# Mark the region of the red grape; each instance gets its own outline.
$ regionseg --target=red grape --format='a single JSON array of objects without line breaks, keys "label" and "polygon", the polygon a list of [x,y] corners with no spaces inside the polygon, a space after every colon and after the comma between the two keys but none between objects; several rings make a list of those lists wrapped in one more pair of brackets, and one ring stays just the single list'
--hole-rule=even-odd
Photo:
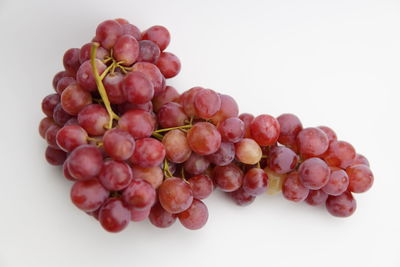
[{"label": "red grape", "polygon": [[210,118],[217,113],[221,106],[221,100],[219,95],[214,91],[210,89],[203,89],[199,91],[195,94],[194,101],[194,106],[197,116],[198,116],[203,119],[208,119]]},{"label": "red grape", "polygon": [[65,124],[66,122],[72,118],[72,116],[65,111],[60,102],[54,109],[53,114],[53,118],[56,124],[60,125],[61,126]]},{"label": "red grape", "polygon": [[65,78],[61,78],[57,84],[56,91],[60,96],[64,90],[69,86],[76,83],[76,82],[75,78],[71,77],[63,77]]},{"label": "red grape", "polygon": [[161,164],[166,154],[165,148],[161,142],[155,139],[151,138],[143,138],[136,141],[136,147],[134,152],[131,158],[131,162],[136,165],[146,168],[156,166]]},{"label": "red grape", "polygon": [[123,23],[125,24],[120,23],[122,26],[122,31],[125,36],[127,34],[133,37],[137,40],[139,41],[141,38],[141,33],[139,29],[134,25],[129,23]]},{"label": "red grape", "polygon": [[197,199],[204,199],[208,197],[213,192],[214,188],[213,182],[209,176],[204,174],[199,174],[201,175],[194,176],[189,179],[189,184],[191,188],[193,193],[193,197]]},{"label": "red grape", "polygon": [[122,197],[125,203],[138,210],[147,210],[151,208],[155,201],[156,197],[156,192],[152,185],[146,181],[142,179],[138,178],[134,178],[127,188],[123,192]]},{"label": "red grape", "polygon": [[326,152],[329,146],[329,140],[326,134],[322,130],[318,128],[313,128],[312,127],[301,130],[297,136],[297,143],[301,156],[306,158],[313,157],[321,155]]},{"label": "red grape", "polygon": [[210,123],[206,122],[199,122],[194,125],[187,133],[187,137],[189,145],[193,151],[201,155],[209,155],[215,153],[219,149],[221,142],[221,136],[215,126]]},{"label": "red grape", "polygon": [[139,54],[139,44],[137,40],[132,36],[127,34],[119,37],[116,42],[113,48],[114,55],[113,53],[114,58],[118,61],[122,61],[121,64],[127,66],[131,65],[136,61]]},{"label": "red grape", "polygon": [[206,157],[210,162],[218,166],[225,166],[229,164],[234,160],[235,156],[235,147],[233,143],[225,142],[221,142],[220,148],[214,153]]},{"label": "red grape", "polygon": [[156,96],[163,92],[165,88],[165,83],[163,79],[163,76],[157,66],[151,63],[145,62],[137,62],[133,67],[133,71],[138,71],[146,75],[146,76],[152,83],[154,87],[154,95]]},{"label": "red grape", "polygon": [[181,126],[185,125],[186,121],[188,121],[188,117],[185,113],[181,105],[177,103],[172,102],[168,103],[167,103],[159,109],[157,116],[159,125],[163,128],[168,128]]},{"label": "red grape", "polygon": [[66,179],[72,181],[76,181],[76,180],[70,173],[68,169],[68,164],[67,160],[65,160],[62,167],[63,171],[63,174]]},{"label": "red grape", "polygon": [[160,50],[158,46],[153,42],[149,40],[142,40],[140,41],[139,42],[139,54],[137,60],[139,62],[147,62],[155,64],[157,61],[160,55]]},{"label": "red grape", "polygon": [[67,157],[67,154],[63,151],[59,149],[48,146],[46,149],[45,156],[46,159],[49,164],[56,166],[63,165]]},{"label": "red grape", "polygon": [[122,73],[117,72],[113,72],[115,73],[110,73],[106,75],[103,81],[103,84],[105,88],[107,95],[111,104],[121,104],[125,102],[126,100],[123,90],[122,85],[124,77]]},{"label": "red grape", "polygon": [[131,217],[131,221],[138,222],[142,221],[149,217],[150,212],[151,208],[143,210],[137,210],[136,208],[132,207],[130,207]]},{"label": "red grape", "polygon": [[62,149],[67,152],[71,152],[72,151],[77,147],[84,144],[87,144],[87,140],[88,136],[87,132],[81,127],[77,125],[70,125],[62,127],[57,133],[56,138],[57,145]]},{"label": "red grape", "polygon": [[119,161],[128,160],[133,154],[135,147],[135,142],[132,136],[127,132],[121,129],[114,128],[109,130],[104,134],[103,139],[103,146],[106,153],[114,159]]},{"label": "red grape", "polygon": [[[86,61],[82,63],[77,72],[76,77],[77,82],[83,89],[87,91],[92,92],[97,90],[97,87],[92,67],[91,62],[90,60],[86,60]],[[107,67],[101,60],[97,59],[95,59],[95,63],[99,74],[100,76],[106,68]]]},{"label": "red grape", "polygon": [[191,153],[190,157],[189,158],[184,164],[184,170],[189,173],[193,175],[197,175],[203,173],[209,166],[210,162],[203,156],[199,155],[195,153]]},{"label": "red grape", "polygon": [[230,164],[226,166],[216,166],[214,169],[213,177],[216,184],[218,188],[225,192],[230,192],[234,191],[238,189],[242,186],[243,178],[243,173],[241,169],[234,164]]},{"label": "red grape", "polygon": [[208,219],[208,211],[207,207],[201,200],[195,199],[194,199],[190,207],[186,210],[178,214],[178,217],[182,225],[188,229],[192,230],[196,230],[202,228],[206,223]]},{"label": "red grape", "polygon": [[79,57],[80,53],[80,49],[78,48],[71,48],[66,51],[63,57],[63,63],[65,70],[73,74],[76,73],[80,65]]},{"label": "red grape", "polygon": [[346,173],[348,174],[349,180],[349,190],[352,192],[357,193],[361,193],[365,192],[370,189],[374,181],[374,177],[373,174],[368,166],[361,164],[357,165],[354,165],[346,169]]},{"label": "red grape", "polygon": [[131,216],[129,208],[125,206],[121,200],[117,198],[109,198],[101,208],[99,214],[99,220],[103,228],[108,231],[114,233],[122,231],[128,224],[130,220]]},{"label": "red grape", "polygon": [[321,190],[310,190],[308,195],[305,201],[307,203],[310,205],[314,206],[318,206],[324,204],[326,201],[328,197],[328,194],[325,192]]},{"label": "red grape", "polygon": [[327,135],[329,142],[335,141],[337,140],[337,136],[335,132],[330,128],[326,126],[319,126],[318,128],[322,130]]},{"label": "red grape", "polygon": [[132,177],[132,173],[131,169],[127,163],[111,160],[106,160],[103,165],[101,171],[98,176],[100,183],[107,189],[111,191],[119,191],[125,189],[131,183]]},{"label": "red grape", "polygon": [[355,200],[350,192],[347,191],[342,194],[338,196],[329,196],[326,202],[326,207],[329,213],[337,217],[347,217],[352,215],[356,209],[356,200]]},{"label": "red grape", "polygon": [[127,101],[136,104],[143,104],[150,101],[153,97],[154,93],[154,87],[152,83],[144,73],[137,71],[133,71],[126,75],[123,80],[122,85],[123,91]]},{"label": "red grape", "polygon": [[75,182],[71,189],[70,197],[75,206],[84,211],[89,212],[94,211],[101,207],[101,206],[108,197],[110,193],[101,185],[97,179],[91,179],[84,181],[79,181]]},{"label": "red grape", "polygon": [[300,180],[303,185],[309,189],[316,190],[321,188],[327,184],[329,180],[330,174],[330,170],[327,164],[322,160],[318,158],[309,158],[300,164],[299,170],[299,174]]},{"label": "red grape", "polygon": [[280,134],[278,140],[278,142],[293,149],[297,152],[297,149],[296,138],[298,134],[303,128],[302,124],[298,117],[293,114],[283,114],[276,118],[277,119],[279,123],[280,127]]},{"label": "red grape", "polygon": [[295,171],[288,174],[286,178],[283,183],[282,190],[283,196],[287,199],[296,202],[300,202],[306,199],[309,193],[309,189],[305,187],[302,183],[300,179],[299,173]]},{"label": "red grape", "polygon": [[150,222],[155,226],[161,228],[166,228],[172,225],[176,220],[176,215],[170,213],[163,209],[163,208],[158,201],[151,209],[150,211],[149,218]]},{"label": "red grape", "polygon": [[244,176],[243,180],[243,184],[242,188],[249,194],[255,196],[260,195],[266,192],[268,184],[268,177],[266,173],[262,169],[258,168],[250,168],[252,169],[248,170]]},{"label": "red grape", "polygon": [[50,118],[52,118],[54,109],[60,102],[60,96],[57,94],[51,94],[47,96],[42,100],[42,110],[45,115]]},{"label": "red grape", "polygon": [[75,76],[67,71],[61,71],[57,73],[56,74],[53,79],[52,81],[52,85],[55,90],[57,88],[57,84],[59,81],[61,79],[65,77],[71,77]]},{"label": "red grape", "polygon": [[[90,59],[90,57],[91,49],[93,45],[93,43],[87,43],[81,47],[79,57],[79,61],[81,64],[86,61]],[[108,50],[100,46],[99,46],[96,51],[96,58],[100,60],[104,60],[109,54]]]},{"label": "red grape", "polygon": [[296,153],[289,148],[282,146],[278,146],[280,147],[274,147],[270,149],[268,157],[268,167],[273,171],[277,173],[282,174],[290,172],[295,169],[296,166],[298,161],[298,157]]},{"label": "red grape", "polygon": [[56,125],[53,119],[48,117],[46,117],[42,119],[39,124],[39,133],[42,138],[45,138],[46,131],[48,130],[50,126]]},{"label": "red grape", "polygon": [[152,102],[148,102],[143,104],[134,104],[130,102],[126,102],[117,106],[119,107],[117,108],[120,114],[123,114],[130,110],[143,110],[153,114],[153,109]]},{"label": "red grape", "polygon": [[279,123],[276,119],[269,115],[263,114],[265,115],[260,115],[255,118],[252,122],[250,126],[251,135],[257,143],[261,146],[269,146],[274,144],[277,142],[280,132],[280,127]]},{"label": "red grape", "polygon": [[142,39],[144,40],[148,40],[152,41],[156,44],[157,44],[161,51],[162,51],[169,45],[170,41],[170,34],[168,30],[164,27],[162,26],[153,26],[148,29],[142,33]]},{"label": "red grape", "polygon": [[103,163],[103,158],[101,153],[99,149],[92,145],[81,145],[75,149],[68,157],[68,169],[70,173],[75,179],[80,180],[88,179],[96,176],[100,173]]},{"label": "red grape", "polygon": [[193,199],[193,194],[191,189],[188,183],[179,178],[172,177],[165,180],[158,189],[158,195],[161,206],[168,212],[174,214],[182,212],[188,208],[189,208],[192,203]]},{"label": "red grape", "polygon": [[114,20],[106,20],[98,25],[96,31],[96,40],[100,42],[101,46],[107,49],[112,49],[115,44],[120,36],[122,35],[123,31],[122,27],[119,23]]},{"label": "red grape", "polygon": [[225,120],[219,125],[218,129],[221,135],[222,140],[226,142],[230,142],[235,143],[239,142],[244,136],[245,132],[245,126],[243,122],[243,121],[236,117],[232,117]]},{"label": "red grape", "polygon": [[87,106],[79,112],[78,117],[78,121],[81,126],[91,135],[100,136],[98,135],[103,135],[106,131],[105,127],[109,121],[109,116],[107,111],[102,105],[98,104],[92,104]]},{"label": "red grape", "polygon": [[45,140],[47,141],[48,145],[54,148],[59,149],[60,149],[57,144],[56,140],[56,136],[58,132],[60,129],[60,127],[56,125],[51,125],[47,130],[45,134]]},{"label": "red grape", "polygon": [[171,102],[178,102],[178,100],[180,96],[176,89],[174,87],[170,86],[166,86],[164,91],[162,92],[158,95],[153,98],[153,103],[154,111],[157,112],[158,112],[161,107],[165,105],[164,104]]},{"label": "red grape", "polygon": [[183,107],[185,112],[189,117],[193,117],[197,115],[196,112],[194,105],[194,101],[196,94],[200,91],[204,89],[205,88],[199,87],[193,87],[182,94],[180,98],[180,102]]},{"label": "red grape", "polygon": [[324,159],[327,163],[327,164],[331,166],[340,167],[344,169],[348,167],[354,160],[356,156],[356,154],[355,150],[352,145],[344,141],[335,141],[335,140],[330,142],[329,147],[325,154],[324,155]]},{"label": "red grape", "polygon": [[180,71],[181,67],[181,63],[178,57],[172,53],[168,52],[162,52],[159,57],[156,65],[158,67],[165,78],[171,78],[177,75]]},{"label": "red grape", "polygon": [[237,143],[235,145],[236,156],[237,160],[245,164],[249,164],[252,165],[258,163],[261,159],[262,155],[262,151],[259,145],[252,139],[248,138],[243,139]]},{"label": "red grape", "polygon": [[236,102],[231,96],[222,94],[219,94],[221,100],[221,104],[220,108],[217,112],[217,113],[213,115],[210,119],[215,125],[217,125],[222,121],[228,118],[233,117],[238,117],[239,113],[238,106]]},{"label": "red grape", "polygon": [[123,114],[118,122],[119,127],[124,130],[128,131],[135,139],[138,139],[151,136],[151,135],[155,128],[156,122],[153,116],[148,112],[141,110],[130,110]]},{"label": "red grape", "polygon": [[229,195],[234,201],[237,205],[242,206],[247,206],[251,204],[255,199],[256,197],[247,193],[243,188],[239,188],[238,190],[231,192],[228,193]]},{"label": "red grape", "polygon": [[323,187],[322,186],[322,191],[323,191],[330,195],[334,195],[336,196],[341,194],[345,191],[347,190],[349,183],[349,178],[347,174],[344,170],[337,168],[333,167],[333,169],[331,166],[331,172],[329,180],[327,184]]},{"label": "red grape", "polygon": [[92,97],[89,92],[88,92],[84,90],[77,84],[71,84],[62,92],[61,97],[61,104],[63,109],[68,113],[72,115],[76,115],[86,106],[92,103]]},{"label": "red grape", "polygon": [[164,136],[162,142],[165,148],[166,152],[166,157],[171,161],[175,163],[182,163],[186,161],[190,156],[192,151],[191,150],[188,143],[185,133],[179,130],[171,130]]},{"label": "red grape", "polygon": [[369,167],[370,165],[368,159],[364,156],[360,154],[356,154],[356,156],[354,160],[351,164],[352,165],[362,164],[367,166]]},{"label": "red grape", "polygon": [[246,113],[244,113],[240,115],[239,118],[240,119],[243,121],[245,130],[245,134],[244,137],[247,138],[251,138],[250,126],[252,121],[254,120],[254,116],[252,114]]}]

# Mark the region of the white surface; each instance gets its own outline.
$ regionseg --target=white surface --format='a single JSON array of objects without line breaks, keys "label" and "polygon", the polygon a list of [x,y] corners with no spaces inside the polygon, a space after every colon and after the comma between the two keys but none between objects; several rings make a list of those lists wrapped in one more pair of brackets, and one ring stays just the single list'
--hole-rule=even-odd
[{"label": "white surface", "polygon": [[[400,266],[398,241],[400,237],[398,195],[400,183],[398,167],[399,154],[400,22],[400,2],[396,0],[290,1],[108,1],[30,1],[0,0],[1,101],[2,127],[0,134],[1,193],[0,210],[0,267],[31,266],[97,266],[296,266]],[[46,146],[37,133],[37,125],[42,116],[40,109],[41,98],[52,92],[51,78],[62,67],[61,58],[66,48],[79,47],[93,36],[97,24],[103,20],[123,16],[143,29],[155,24],[166,25],[172,34],[172,41],[168,50],[178,55],[184,65],[180,76],[168,82],[181,91],[196,85],[201,85],[235,96],[242,112],[278,114],[289,112],[297,114],[306,126],[328,125],[333,127],[341,139],[352,142],[358,151],[369,158],[376,178],[373,188],[365,194],[357,195],[358,209],[349,219],[338,219],[329,215],[325,210],[287,201],[280,196],[263,196],[247,208],[237,207],[218,192],[206,201],[211,216],[205,228],[199,231],[187,231],[178,223],[166,230],[157,229],[147,222],[132,224],[121,234],[108,234],[92,219],[76,209],[69,200],[70,183],[62,178],[59,169],[48,165],[42,157]]]}]

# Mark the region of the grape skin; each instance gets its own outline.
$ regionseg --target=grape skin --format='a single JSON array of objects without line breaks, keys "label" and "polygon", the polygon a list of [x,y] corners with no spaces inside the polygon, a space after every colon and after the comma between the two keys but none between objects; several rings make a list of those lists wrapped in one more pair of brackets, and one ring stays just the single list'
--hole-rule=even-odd
[{"label": "grape skin", "polygon": [[70,192],[71,199],[75,206],[84,211],[89,212],[94,211],[101,207],[101,206],[107,198],[110,193],[101,185],[97,179],[91,179],[84,181],[79,181],[75,182],[71,189],[71,194]]},{"label": "grape skin", "polygon": [[158,201],[151,209],[150,211],[149,218],[150,222],[155,226],[161,228],[166,228],[171,226],[176,220],[177,215],[176,214],[172,214],[163,209],[163,208]]},{"label": "grape skin", "polygon": [[136,141],[136,147],[134,152],[130,160],[135,165],[146,168],[160,165],[164,159],[166,152],[164,147],[162,143],[155,139],[151,138],[143,138]]},{"label": "grape skin", "polygon": [[131,169],[127,163],[111,160],[106,160],[103,165],[101,171],[98,176],[100,182],[107,190],[114,191],[119,191],[125,189],[131,183],[132,177],[132,173]]},{"label": "grape skin", "polygon": [[254,201],[256,197],[247,193],[243,188],[239,188],[238,190],[232,192],[228,192],[228,194],[233,200],[237,205],[242,206],[246,206],[250,205]]},{"label": "grape skin", "polygon": [[179,130],[172,130],[167,133],[163,138],[162,142],[165,148],[166,152],[166,156],[171,162],[178,163],[182,163],[186,161],[190,156],[192,152],[189,146],[185,133]]},{"label": "grape skin", "polygon": [[357,206],[356,201],[350,192],[347,191],[342,194],[338,196],[329,196],[326,202],[326,207],[329,213],[334,216],[339,217],[348,217],[352,215],[355,211]]},{"label": "grape skin", "polygon": [[304,201],[307,197],[309,193],[309,189],[304,186],[300,179],[298,172],[290,172],[283,183],[282,190],[283,196],[287,199],[295,202],[299,202]]},{"label": "grape skin", "polygon": [[306,203],[312,206],[318,206],[324,204],[325,204],[326,201],[329,195],[325,192],[322,190],[310,190],[308,195],[306,199],[305,200]]},{"label": "grape skin", "polygon": [[272,145],[277,142],[280,132],[280,127],[279,123],[276,119],[269,115],[263,114],[265,115],[260,115],[255,118],[250,125],[250,129],[252,138],[261,146],[268,146]]},{"label": "grape skin", "polygon": [[242,170],[234,164],[230,164],[226,166],[217,166],[214,168],[213,177],[216,184],[219,189],[225,192],[232,192],[238,189],[242,186],[243,180],[243,175],[244,177]]},{"label": "grape skin", "polygon": [[249,165],[255,164],[261,160],[262,155],[262,151],[259,145],[252,139],[248,138],[243,139],[237,143],[235,145],[236,156],[237,160],[245,164],[251,164]]},{"label": "grape skin", "polygon": [[168,52],[162,52],[159,57],[157,61],[157,66],[160,70],[164,77],[168,79],[169,78],[175,77],[180,71],[181,67],[181,63],[178,57],[172,53]]},{"label": "grape skin", "polygon": [[154,203],[156,199],[156,192],[152,185],[146,181],[142,179],[138,178],[134,178],[128,186],[124,191],[122,195],[124,202],[138,210],[149,210]]},{"label": "grape skin", "polygon": [[358,193],[363,193],[367,191],[371,188],[374,181],[374,177],[373,174],[368,166],[361,164],[357,165],[354,165],[346,169],[346,173],[348,174],[349,178],[349,189],[351,192]]},{"label": "grape skin", "polygon": [[[68,168],[69,172],[75,179],[79,180],[83,180],[91,178],[96,176],[100,173],[103,163],[103,157],[99,149],[92,145],[82,145],[73,150],[68,159]],[[83,161],[86,164],[82,164]]]},{"label": "grape skin", "polygon": [[180,213],[189,208],[192,203],[193,199],[193,194],[190,187],[186,182],[179,178],[172,177],[165,180],[161,185],[158,190],[158,195],[161,206],[168,212],[174,214]]},{"label": "grape skin", "polygon": [[210,123],[206,122],[199,122],[194,125],[187,133],[187,137],[189,145],[194,152],[201,155],[209,155],[215,153],[219,149],[221,142],[221,136],[215,126]]},{"label": "grape skin", "polygon": [[206,223],[208,219],[208,211],[207,207],[201,200],[195,199],[194,199],[190,207],[186,210],[178,214],[178,217],[182,225],[188,229],[192,230],[196,230],[202,228]]},{"label": "grape skin", "polygon": [[132,155],[134,151],[135,147],[135,142],[133,137],[127,132],[121,129],[116,128],[106,131],[103,137],[103,146],[106,153],[114,159],[119,161],[128,160]]},{"label": "grape skin", "polygon": [[316,190],[321,188],[327,184],[329,180],[330,174],[330,170],[327,164],[322,160],[318,158],[309,158],[300,164],[299,170],[299,177],[302,184],[309,189]]},{"label": "grape skin", "polygon": [[246,172],[244,176],[242,188],[245,191],[249,194],[255,196],[260,195],[266,192],[268,184],[268,177],[266,173],[260,168],[253,168]]},{"label": "grape skin", "polygon": [[157,25],[158,26],[153,26],[148,29],[142,33],[142,39],[144,40],[148,40],[152,41],[156,44],[157,44],[161,51],[162,51],[169,45],[170,41],[170,34],[168,30],[165,27]]},{"label": "grape skin", "polygon": [[99,221],[104,229],[109,232],[116,233],[122,231],[128,224],[130,220],[131,216],[129,208],[118,198],[109,198],[106,202],[101,208],[99,214]]},{"label": "grape skin", "polygon": [[191,187],[193,193],[193,197],[197,199],[204,199],[208,197],[212,193],[214,189],[214,185],[212,180],[211,179],[208,175],[200,174],[201,175],[194,176],[189,179],[189,183]]}]

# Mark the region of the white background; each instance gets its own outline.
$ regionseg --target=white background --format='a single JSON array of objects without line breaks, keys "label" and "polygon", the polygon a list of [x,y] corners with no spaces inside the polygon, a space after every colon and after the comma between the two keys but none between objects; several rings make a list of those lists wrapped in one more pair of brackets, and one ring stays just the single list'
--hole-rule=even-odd
[{"label": "white background", "polygon": [[[0,267],[37,266],[240,266],[400,266],[399,243],[400,236],[399,197],[400,178],[399,174],[400,0],[272,1],[102,1],[51,1],[30,1],[0,0],[0,88],[1,92],[0,167]],[[42,116],[40,108],[41,98],[52,92],[51,81],[54,74],[62,68],[61,59],[65,49],[81,46],[92,38],[97,24],[103,20],[122,16],[143,29],[155,24],[166,25],[173,36],[169,50],[180,57],[183,68],[179,76],[167,82],[182,91],[198,84],[231,95],[240,103],[241,112],[266,113],[276,116],[287,111],[297,114],[306,126],[328,125],[335,129],[340,139],[350,141],[358,151],[368,157],[376,179],[373,188],[365,194],[357,195],[358,209],[352,217],[345,219],[334,218],[323,209],[286,201],[280,195],[259,197],[254,204],[246,208],[238,207],[218,192],[205,201],[209,208],[210,216],[207,225],[199,231],[185,230],[178,221],[169,229],[157,229],[147,222],[132,224],[121,234],[108,234],[92,219],[75,208],[69,198],[70,183],[62,178],[59,169],[48,165],[44,159],[45,142],[38,136],[37,127]]]}]

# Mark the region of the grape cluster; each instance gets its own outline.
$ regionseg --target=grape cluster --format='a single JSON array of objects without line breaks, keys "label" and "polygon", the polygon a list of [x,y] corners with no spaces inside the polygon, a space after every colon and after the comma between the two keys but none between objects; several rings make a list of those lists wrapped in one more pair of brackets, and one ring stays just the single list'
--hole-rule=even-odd
[{"label": "grape cluster", "polygon": [[324,205],[333,216],[344,217],[350,216],[356,210],[356,202],[352,194],[365,192],[372,186],[373,176],[366,158],[356,152],[351,144],[338,140],[334,131],[326,126],[305,128],[294,114],[284,114],[276,118],[265,114],[256,116],[246,113],[239,115],[238,105],[232,97],[201,87],[194,87],[180,94],[174,87],[166,85],[166,79],[176,76],[180,72],[181,64],[177,56],[165,50],[170,42],[170,34],[164,26],[153,26],[143,32],[122,18],[103,22],[98,25],[94,39],[80,48],[73,48],[66,51],[63,58],[64,70],[56,74],[53,80],[53,86],[56,92],[45,97],[42,102],[42,109],[46,117],[41,120],[39,127],[40,134],[48,143],[45,156],[49,164],[62,166],[65,178],[73,182],[70,197],[75,206],[98,220],[104,229],[110,232],[118,232],[124,229],[130,221],[138,222],[148,218],[153,225],[162,228],[170,226],[178,219],[184,227],[192,230],[201,228],[208,220],[208,209],[203,201],[217,188],[227,194],[239,205],[244,206],[253,202],[256,197],[266,192],[272,194],[282,191],[283,196],[288,200],[316,205]]}]

